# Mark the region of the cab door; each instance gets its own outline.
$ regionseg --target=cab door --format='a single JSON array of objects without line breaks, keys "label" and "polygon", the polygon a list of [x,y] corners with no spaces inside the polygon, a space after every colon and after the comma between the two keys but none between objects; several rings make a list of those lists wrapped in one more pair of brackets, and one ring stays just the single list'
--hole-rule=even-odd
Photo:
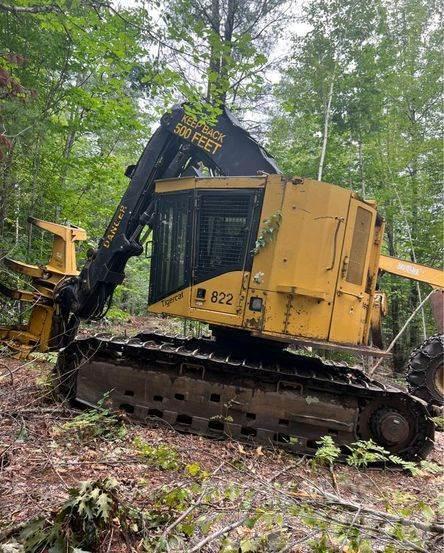
[{"label": "cab door", "polygon": [[[198,318],[206,316],[216,322],[237,324],[241,321],[233,321],[233,316],[240,317],[245,303],[247,285],[253,257],[252,252],[256,238],[261,204],[262,190],[245,188],[226,190],[221,189],[205,190],[196,190],[195,229],[193,243],[192,284],[190,303],[192,314]],[[211,314],[230,315],[229,320],[214,318]]]},{"label": "cab door", "polygon": [[376,211],[363,202],[352,198],[349,211],[339,272],[329,337],[330,341],[351,344],[359,344],[363,343],[365,327],[369,305],[369,295],[366,290],[371,248],[371,244],[374,234]]}]

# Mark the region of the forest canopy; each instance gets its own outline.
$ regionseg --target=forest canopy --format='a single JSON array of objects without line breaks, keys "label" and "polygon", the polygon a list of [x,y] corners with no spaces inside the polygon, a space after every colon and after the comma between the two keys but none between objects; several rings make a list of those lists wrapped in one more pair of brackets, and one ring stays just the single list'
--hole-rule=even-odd
[{"label": "forest canopy", "polygon": [[[62,223],[68,221],[86,229],[91,246],[101,237],[128,182],[123,173],[127,165],[135,163],[161,116],[174,103],[188,101],[197,116],[215,116],[224,102],[263,145],[267,147],[285,174],[315,178],[350,188],[365,198],[375,198],[386,221],[386,250],[389,254],[439,268],[443,258],[442,191],[442,32],[440,28],[441,4],[432,0],[374,0],[307,0],[302,3],[280,0],[167,0],[118,2],[95,0],[0,0],[0,253],[33,262],[45,261],[45,237],[26,223],[29,215]],[[426,289],[414,283],[384,276],[382,286],[391,299],[385,332],[390,341],[425,294]],[[137,315],[144,312],[148,286],[149,260],[139,257],[127,269],[128,278],[115,297],[116,306]],[[417,315],[396,351],[397,362],[435,328],[428,309]],[[87,243],[79,254],[83,258]]]}]

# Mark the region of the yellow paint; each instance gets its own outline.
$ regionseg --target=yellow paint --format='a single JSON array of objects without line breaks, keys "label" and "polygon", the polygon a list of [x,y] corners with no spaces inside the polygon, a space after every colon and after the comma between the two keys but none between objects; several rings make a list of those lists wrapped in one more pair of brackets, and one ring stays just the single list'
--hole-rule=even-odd
[{"label": "yellow paint", "polygon": [[[234,271],[213,278],[171,295],[149,306],[148,311],[155,313],[185,317],[212,323],[225,324],[229,326],[241,326],[243,319],[243,314],[247,293],[246,284],[249,279],[249,274],[241,271]],[[200,287],[206,291],[204,300],[197,298],[197,291]]]},{"label": "yellow paint", "polygon": [[435,288],[444,289],[444,271],[432,268],[409,261],[383,255],[380,256],[380,270],[382,271],[413,280],[429,284]]},{"label": "yellow paint", "polygon": [[0,342],[5,343],[18,352],[19,356],[24,357],[34,349],[44,352],[51,348],[51,340],[57,337],[57,330],[54,325],[54,306],[52,301],[55,287],[64,279],[78,274],[76,265],[75,242],[85,240],[87,235],[84,230],[78,227],[61,225],[46,221],[30,218],[29,222],[35,226],[53,234],[53,241],[51,257],[46,265],[31,265],[8,258],[4,260],[6,266],[15,272],[31,277],[31,290],[12,290],[3,285],[0,290],[4,295],[17,300],[32,303],[32,310],[27,324],[0,327]]},{"label": "yellow paint", "polygon": [[[372,298],[367,286],[371,248],[370,248],[374,235],[374,224],[376,217],[376,210],[363,202],[352,198],[350,204],[339,269],[329,340],[341,343],[361,344],[365,342],[367,316],[371,311]],[[358,222],[359,213],[365,212],[369,218],[368,232],[361,234]],[[359,241],[359,255],[353,255],[353,247],[357,243],[353,241],[356,236]],[[357,256],[362,258],[361,269],[355,269]],[[360,278],[353,278],[356,272]]]},{"label": "yellow paint", "polygon": [[[262,282],[253,284],[255,288],[267,291],[263,327],[264,331],[293,336],[321,339],[328,339],[329,328],[345,225],[350,199],[350,192],[335,186],[308,180],[283,181],[280,177],[270,177],[267,183],[262,220],[263,225],[272,210],[279,209],[282,215],[282,221],[275,239],[264,247],[255,257],[251,275],[264,274]],[[269,201],[272,207],[267,206]]]},{"label": "yellow paint", "polygon": [[156,193],[161,193],[197,189],[227,189],[250,188],[264,188],[267,182],[267,178],[262,176],[252,177],[223,177],[186,177],[178,179],[174,178],[164,179],[156,181],[155,189]]},{"label": "yellow paint", "polygon": [[[375,202],[363,202],[352,192],[337,186],[308,179],[285,179],[277,174],[264,177],[240,177],[170,179],[156,182],[156,192],[160,193],[197,188],[222,189],[265,187],[258,236],[266,229],[269,219],[281,215],[279,228],[254,257],[251,274],[240,272],[228,273],[192,287],[182,293],[180,298],[170,302],[168,298],[150,307],[150,311],[186,317],[226,326],[241,327],[257,335],[289,341],[300,340],[355,345],[366,344],[368,340],[382,238],[383,224],[377,217]],[[209,301],[214,290],[234,295],[230,306]],[[261,312],[251,311],[250,305],[251,298],[261,298],[263,307]],[[206,288],[205,300],[197,298],[197,288]]]},{"label": "yellow paint", "polygon": [[[377,214],[375,202],[362,200],[352,192],[337,186],[308,179],[286,179],[277,174],[251,177],[228,177],[167,179],[156,182],[156,194],[190,190],[265,189],[257,237],[262,236],[269,226],[269,220],[281,222],[266,243],[254,256],[251,271],[231,271],[176,292],[148,307],[150,312],[193,319],[213,324],[246,330],[256,336],[287,342],[297,341],[304,344],[328,348],[350,348],[356,351],[369,343],[370,330],[377,333],[386,308],[384,297],[376,289],[378,275],[381,270],[404,277],[428,283],[437,288],[444,288],[444,272],[381,255],[384,229],[384,223]],[[54,234],[52,257],[46,266],[34,266],[6,259],[9,268],[33,278],[36,292],[2,289],[4,293],[21,301],[36,302],[28,325],[0,328],[0,340],[15,342],[22,353],[38,347],[42,352],[48,349],[53,331],[54,309],[51,302],[55,286],[66,276],[77,274],[74,241],[86,239],[84,230],[41,221],[33,220],[34,224]],[[176,131],[184,133],[190,128],[205,138],[200,147],[223,143],[223,137],[214,135],[210,129],[201,128],[194,120],[183,120]],[[262,300],[262,310],[258,312],[250,308],[252,299]],[[199,289],[205,289],[205,298],[199,297]]]}]

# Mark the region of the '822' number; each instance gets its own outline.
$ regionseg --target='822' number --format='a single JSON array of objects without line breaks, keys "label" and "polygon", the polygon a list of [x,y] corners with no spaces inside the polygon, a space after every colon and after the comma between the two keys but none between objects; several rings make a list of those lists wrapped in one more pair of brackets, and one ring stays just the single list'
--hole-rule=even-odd
[{"label": "'822' number", "polygon": [[229,293],[214,291],[213,291],[210,298],[211,302],[221,304],[232,305],[233,295],[234,294]]}]

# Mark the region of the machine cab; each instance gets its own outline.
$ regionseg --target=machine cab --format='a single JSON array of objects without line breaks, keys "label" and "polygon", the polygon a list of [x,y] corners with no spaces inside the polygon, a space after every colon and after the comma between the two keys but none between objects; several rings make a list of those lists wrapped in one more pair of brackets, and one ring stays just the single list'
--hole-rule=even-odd
[{"label": "machine cab", "polygon": [[363,201],[351,191],[338,186],[308,179],[287,179],[278,174],[255,177],[224,177],[167,179],[156,182],[156,214],[149,300],[149,311],[199,320],[212,324],[241,329],[258,337],[287,342],[293,341],[326,347],[330,345],[363,346],[368,344],[384,224],[377,214],[375,203]]},{"label": "machine cab", "polygon": [[166,179],[156,183],[156,215],[154,229],[149,301],[150,311],[166,313],[234,326],[242,325],[242,316],[253,258],[253,251],[257,233],[265,183],[265,177],[238,178],[234,180],[225,177]]}]

